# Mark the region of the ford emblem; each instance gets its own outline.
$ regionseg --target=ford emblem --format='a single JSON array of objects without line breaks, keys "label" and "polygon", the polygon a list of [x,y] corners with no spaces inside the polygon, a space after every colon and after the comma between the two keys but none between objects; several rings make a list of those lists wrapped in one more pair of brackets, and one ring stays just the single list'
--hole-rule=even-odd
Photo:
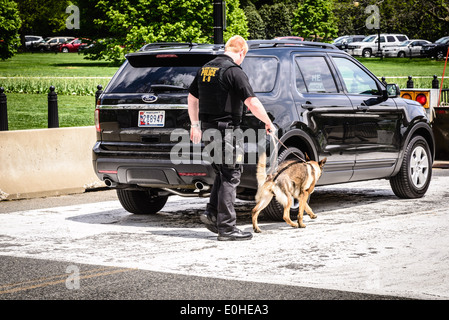
[{"label": "ford emblem", "polygon": [[143,97],[142,95],[142,100],[147,103],[151,103],[155,102],[158,98],[157,96],[153,95],[144,95]]}]

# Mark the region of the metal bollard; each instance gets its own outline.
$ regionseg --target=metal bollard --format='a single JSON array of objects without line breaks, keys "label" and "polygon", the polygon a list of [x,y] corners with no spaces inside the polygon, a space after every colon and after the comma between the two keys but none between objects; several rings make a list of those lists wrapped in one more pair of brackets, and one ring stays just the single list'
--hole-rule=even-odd
[{"label": "metal bollard", "polygon": [[103,89],[102,85],[97,85],[97,89],[98,89],[95,94],[95,105],[96,107],[99,97],[103,92],[102,87]]},{"label": "metal bollard", "polygon": [[7,106],[7,98],[5,93],[3,92],[5,91],[3,87],[0,87],[0,131],[7,131],[8,129],[8,125]]},{"label": "metal bollard", "polygon": [[383,78],[382,76],[381,81],[385,86],[387,85],[386,78],[384,77]]},{"label": "metal bollard", "polygon": [[414,88],[414,84],[412,78],[412,76],[408,76],[407,87],[408,88]]},{"label": "metal bollard", "polygon": [[432,88],[435,89],[439,89],[439,82],[437,76],[438,75],[434,75],[433,77],[432,84]]},{"label": "metal bollard", "polygon": [[58,108],[57,93],[55,92],[55,88],[54,86],[50,86],[50,91],[48,94],[48,128],[59,128],[58,112]]}]

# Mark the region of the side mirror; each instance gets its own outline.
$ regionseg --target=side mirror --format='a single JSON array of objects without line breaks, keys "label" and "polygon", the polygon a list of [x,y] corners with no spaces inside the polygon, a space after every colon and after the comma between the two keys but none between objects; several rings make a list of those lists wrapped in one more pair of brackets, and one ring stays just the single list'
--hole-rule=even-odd
[{"label": "side mirror", "polygon": [[400,96],[400,89],[398,85],[396,84],[387,84],[386,87],[386,92],[387,98],[395,98],[399,96]]}]

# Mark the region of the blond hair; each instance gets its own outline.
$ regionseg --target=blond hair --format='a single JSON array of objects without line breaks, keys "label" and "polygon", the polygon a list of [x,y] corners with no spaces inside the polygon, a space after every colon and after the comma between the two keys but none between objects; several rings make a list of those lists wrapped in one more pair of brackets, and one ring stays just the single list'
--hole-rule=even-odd
[{"label": "blond hair", "polygon": [[229,51],[231,52],[238,53],[242,50],[244,50],[244,52],[245,56],[248,50],[248,46],[246,40],[242,37],[238,35],[235,35],[228,40],[225,45],[225,51]]}]

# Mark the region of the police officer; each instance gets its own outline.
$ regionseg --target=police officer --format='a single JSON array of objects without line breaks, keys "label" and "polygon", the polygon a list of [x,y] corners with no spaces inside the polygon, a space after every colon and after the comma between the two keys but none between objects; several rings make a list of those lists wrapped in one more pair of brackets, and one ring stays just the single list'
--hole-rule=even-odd
[{"label": "police officer", "polygon": [[[248,50],[247,42],[240,36],[234,36],[226,42],[224,53],[203,66],[199,71],[189,89],[188,104],[188,111],[191,123],[190,137],[193,143],[200,143],[202,135],[201,129],[218,129],[223,135],[226,130],[233,129],[238,129],[242,120],[244,103],[253,114],[264,123],[268,134],[274,134],[275,128],[260,101],[255,95],[246,75],[240,66],[243,61]],[[241,165],[234,162],[230,164],[220,160],[212,165],[216,174],[209,201],[204,214],[199,218],[211,232],[218,233],[218,240],[222,241],[235,240],[248,240],[252,238],[252,233],[243,232],[236,227],[236,213],[234,207],[237,186],[239,186],[242,169]]]}]

